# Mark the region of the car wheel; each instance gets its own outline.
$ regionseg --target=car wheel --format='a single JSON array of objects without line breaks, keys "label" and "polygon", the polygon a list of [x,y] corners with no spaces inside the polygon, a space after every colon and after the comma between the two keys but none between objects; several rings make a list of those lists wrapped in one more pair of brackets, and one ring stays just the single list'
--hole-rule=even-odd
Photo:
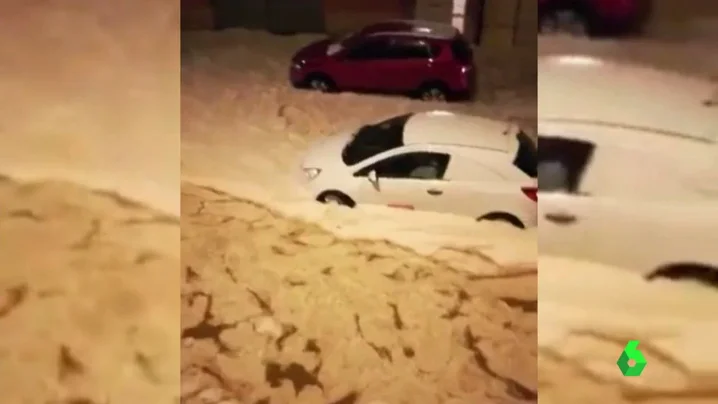
[{"label": "car wheel", "polygon": [[645,280],[652,281],[658,279],[666,279],[676,281],[695,281],[711,287],[718,288],[718,268],[712,266],[692,263],[677,264],[667,265],[657,269],[645,276]]},{"label": "car wheel", "polygon": [[588,36],[590,30],[588,22],[584,15],[576,10],[556,10],[554,11],[545,13],[539,20],[539,32],[543,34],[555,34],[560,33],[580,37]]},{"label": "car wheel", "polygon": [[324,191],[317,197],[317,201],[327,204],[333,204],[337,205],[346,206],[352,208],[356,206],[356,204],[350,197],[343,193],[338,191]]},{"label": "car wheel", "polygon": [[326,93],[334,91],[335,87],[331,79],[324,75],[319,74],[315,74],[309,76],[306,81],[308,88],[313,90],[322,92]]},{"label": "car wheel", "polygon": [[515,216],[509,213],[503,212],[492,212],[478,218],[477,221],[494,221],[503,222],[511,225],[517,228],[521,229],[525,229],[525,226],[521,220]]},{"label": "car wheel", "polygon": [[418,96],[421,100],[426,101],[440,102],[444,102],[448,100],[448,92],[445,86],[439,83],[431,83],[425,85],[420,88]]}]

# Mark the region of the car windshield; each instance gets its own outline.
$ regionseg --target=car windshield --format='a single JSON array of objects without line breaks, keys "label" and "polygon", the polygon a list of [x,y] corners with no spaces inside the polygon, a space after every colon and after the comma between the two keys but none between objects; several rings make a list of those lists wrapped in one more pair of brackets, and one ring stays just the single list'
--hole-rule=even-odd
[{"label": "car windshield", "polygon": [[518,142],[518,146],[515,158],[514,159],[513,164],[523,172],[532,178],[537,178],[537,149],[536,145],[528,135],[524,131],[520,131],[515,135]]},{"label": "car windshield", "polygon": [[358,38],[359,34],[359,32],[350,32],[350,33],[337,37],[333,40],[333,44],[339,46],[343,47],[347,47],[354,41]]},{"label": "car windshield", "polygon": [[342,153],[342,159],[345,164],[350,166],[356,164],[380,153],[399,147],[403,146],[403,134],[406,123],[413,114],[408,114],[392,118],[376,124],[361,127],[350,142],[345,147]]}]

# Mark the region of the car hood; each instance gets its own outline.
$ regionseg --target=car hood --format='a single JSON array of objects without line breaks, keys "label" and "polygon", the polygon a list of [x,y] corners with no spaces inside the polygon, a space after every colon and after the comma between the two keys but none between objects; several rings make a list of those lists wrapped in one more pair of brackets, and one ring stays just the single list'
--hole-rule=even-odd
[{"label": "car hood", "polygon": [[320,58],[327,56],[328,49],[332,43],[332,40],[328,39],[318,41],[314,42],[302,48],[294,55],[293,60],[295,62]]},{"label": "car hood", "polygon": [[342,132],[342,133],[324,138],[312,144],[308,150],[302,163],[302,168],[314,168],[325,169],[331,167],[346,167],[342,160],[342,152],[346,145],[352,139],[353,134],[349,132]]}]

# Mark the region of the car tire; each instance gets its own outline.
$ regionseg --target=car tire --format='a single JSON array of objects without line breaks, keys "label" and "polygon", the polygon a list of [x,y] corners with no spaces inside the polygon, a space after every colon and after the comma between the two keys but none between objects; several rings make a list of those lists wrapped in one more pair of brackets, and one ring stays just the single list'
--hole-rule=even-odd
[{"label": "car tire", "polygon": [[646,280],[651,281],[659,279],[665,279],[675,281],[696,281],[710,287],[718,288],[718,268],[713,266],[693,263],[682,263],[663,266],[644,276]]},{"label": "car tire", "polygon": [[316,199],[320,202],[326,204],[333,204],[350,207],[351,208],[355,207],[356,205],[355,201],[345,194],[339,191],[329,190],[321,193]]},{"label": "car tire", "polygon": [[449,92],[446,85],[440,82],[431,82],[425,84],[421,86],[417,92],[417,98],[418,98],[424,101],[443,102],[448,101],[449,97]]},{"label": "car tire", "polygon": [[332,79],[326,75],[318,73],[308,75],[305,81],[305,87],[312,90],[327,93],[336,91],[336,87]]},{"label": "car tire", "polygon": [[509,213],[503,212],[492,212],[478,218],[477,221],[494,221],[503,222],[511,225],[517,228],[521,229],[525,229],[525,226],[521,220],[517,217]]}]

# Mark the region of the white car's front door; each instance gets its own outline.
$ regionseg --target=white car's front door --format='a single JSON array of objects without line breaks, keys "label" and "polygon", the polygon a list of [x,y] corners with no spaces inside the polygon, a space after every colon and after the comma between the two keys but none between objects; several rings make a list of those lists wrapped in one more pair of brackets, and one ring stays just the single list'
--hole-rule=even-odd
[{"label": "white car's front door", "polygon": [[591,250],[596,238],[602,236],[597,233],[595,226],[599,223],[593,208],[593,202],[590,198],[567,193],[553,192],[539,193],[538,214],[539,250],[541,254],[564,256],[584,260],[591,260]]},{"label": "white car's front door", "polygon": [[[572,203],[572,208],[580,225],[580,234],[563,234],[579,238],[580,246],[573,246],[576,256],[584,260],[597,262],[618,267],[644,276],[665,267],[682,264],[718,266],[718,250],[713,246],[718,245],[718,236],[715,230],[718,226],[718,207],[713,201],[675,203],[664,201],[631,200],[601,197],[583,198],[578,199],[590,199],[590,203]],[[559,240],[570,244],[572,240]]]},{"label": "white car's front door", "polygon": [[606,256],[613,265],[638,271],[644,276],[666,267],[689,264],[718,268],[718,232],[718,204],[708,199],[702,202],[674,203],[667,201],[622,201],[618,203],[611,201],[599,201],[596,208],[604,217],[609,215],[620,225],[603,229],[605,235],[597,245],[598,252]]},{"label": "white car's front door", "polygon": [[[591,143],[567,139],[539,138],[540,153],[538,166],[539,186],[539,247],[541,254],[565,256],[614,266],[645,275],[667,265],[684,264],[717,265],[718,254],[713,246],[718,242],[715,229],[718,224],[718,208],[708,197],[703,201],[676,201],[651,195],[645,197],[640,194],[641,176],[625,177],[615,192],[607,181],[597,182],[590,172],[595,167],[590,164],[594,147]],[[628,196],[629,181],[634,181],[635,196]],[[584,177],[594,180],[584,181]]]},{"label": "white car's front door", "polygon": [[359,170],[354,176],[364,180],[359,186],[356,202],[381,205],[392,207],[416,210],[436,211],[440,212],[446,210],[443,198],[449,184],[442,179],[448,164],[449,156],[443,153],[421,152],[410,151],[382,159]]},{"label": "white car's front door", "polygon": [[444,193],[444,182],[439,180],[427,180],[404,178],[396,178],[378,177],[375,184],[365,185],[366,189],[366,194],[371,194],[371,203],[388,206],[389,207],[414,210],[435,211],[443,211],[441,200]]}]

